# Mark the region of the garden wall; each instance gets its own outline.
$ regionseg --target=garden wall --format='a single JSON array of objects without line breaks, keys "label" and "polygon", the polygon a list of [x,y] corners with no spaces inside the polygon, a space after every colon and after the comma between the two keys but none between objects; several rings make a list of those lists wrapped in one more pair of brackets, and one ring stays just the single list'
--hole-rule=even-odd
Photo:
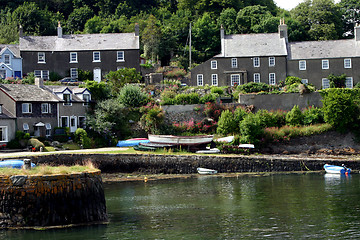
[{"label": "garden wall", "polygon": [[127,173],[132,173],[136,172],[148,174],[187,174],[196,173],[196,167],[202,167],[216,169],[221,173],[244,172],[268,172],[318,170],[322,170],[325,163],[340,165],[344,163],[349,167],[353,169],[358,169],[358,163],[355,161],[347,161],[323,159],[311,157],[298,158],[286,156],[263,156],[241,155],[226,156],[200,155],[167,155],[145,154],[57,154],[52,155],[32,157],[32,161],[38,164],[42,163],[72,165],[76,163],[91,161],[104,173],[112,173],[116,172]]},{"label": "garden wall", "polygon": [[0,225],[2,228],[23,227],[43,227],[78,224],[106,222],[107,218],[105,200],[100,171],[90,173],[63,175],[35,176],[0,176],[0,189],[1,193],[0,206]]},{"label": "garden wall", "polygon": [[239,103],[246,105],[254,105],[256,110],[262,109],[271,110],[279,110],[277,109],[288,111],[292,109],[294,105],[298,105],[300,109],[305,108],[309,106],[322,107],[321,96],[318,92],[314,92],[310,93],[306,93],[304,94],[294,93],[270,94],[264,94],[260,95],[256,94],[239,94]]}]

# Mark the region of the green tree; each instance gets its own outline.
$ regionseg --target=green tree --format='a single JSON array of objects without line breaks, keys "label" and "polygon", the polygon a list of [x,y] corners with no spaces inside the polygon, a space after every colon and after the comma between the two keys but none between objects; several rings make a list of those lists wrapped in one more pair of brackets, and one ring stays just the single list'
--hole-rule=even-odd
[{"label": "green tree", "polygon": [[148,97],[142,90],[139,86],[131,85],[125,85],[120,91],[119,95],[118,96],[119,102],[125,106],[126,107],[140,107],[146,104]]},{"label": "green tree", "polygon": [[337,76],[333,74],[331,74],[327,77],[330,82],[330,87],[333,88],[344,88],[345,86],[346,74],[344,74]]},{"label": "green tree", "polygon": [[158,27],[157,19],[152,15],[150,15],[147,21],[147,25],[143,31],[142,34],[142,42],[144,46],[144,53],[146,58],[150,59],[154,62],[155,61],[155,57],[158,56],[160,43],[161,35],[161,31],[159,25]]},{"label": "green tree", "polygon": [[78,8],[74,9],[74,10],[69,16],[67,20],[67,30],[70,32],[74,33],[79,31],[83,31],[84,27],[86,22],[93,17],[94,13],[92,9],[86,5],[85,6]]},{"label": "green tree", "polygon": [[268,18],[271,18],[272,16],[271,12],[267,10],[267,7],[258,5],[254,5],[256,6],[248,6],[240,10],[237,15],[236,19],[236,23],[239,28],[239,32],[244,33],[250,33],[259,32],[259,25]]},{"label": "green tree", "polygon": [[360,1],[356,0],[341,0],[338,6],[341,8],[343,18],[344,26],[344,33],[348,33],[350,37],[354,35],[354,25],[360,23]]},{"label": "green tree", "polygon": [[135,68],[123,68],[125,69],[120,69],[116,71],[111,71],[104,77],[109,80],[108,84],[109,84],[111,91],[112,95],[117,95],[122,87],[127,83],[139,83],[142,77],[141,76],[139,72],[137,72]]},{"label": "green tree", "polygon": [[[103,33],[119,33],[126,32],[129,25],[128,19],[124,16],[121,16],[120,18],[113,20],[112,20],[106,25],[102,28],[100,32]],[[134,30],[130,31],[133,32]]]},{"label": "green tree", "polygon": [[224,135],[232,133],[237,132],[238,128],[236,119],[234,118],[234,114],[230,111],[228,110],[226,110],[222,112],[220,117],[218,123],[217,133],[220,134]]},{"label": "green tree", "polygon": [[0,14],[0,44],[5,44],[14,43],[19,40],[18,39],[19,35],[18,34],[18,25],[16,20],[12,15],[10,11],[4,12],[6,11],[1,11]]},{"label": "green tree", "polygon": [[98,16],[94,16],[85,23],[84,32],[87,33],[91,34],[94,33],[100,33],[100,32],[107,24],[105,20]]},{"label": "green tree", "polygon": [[286,116],[286,122],[288,125],[295,126],[299,126],[303,124],[303,119],[304,117],[300,109],[299,109],[298,105],[295,105],[292,109],[292,110],[287,113]]},{"label": "green tree", "polygon": [[236,19],[237,15],[237,11],[233,8],[228,8],[226,9],[225,9],[220,13],[219,22],[224,28],[225,32],[225,34],[229,35],[230,34],[237,34],[238,32],[238,27],[234,19]]},{"label": "green tree", "polygon": [[110,96],[110,89],[108,85],[105,82],[101,82],[99,83],[95,81],[85,81],[85,83],[82,87],[88,88],[91,93],[92,99],[98,101],[100,101],[108,99]]}]

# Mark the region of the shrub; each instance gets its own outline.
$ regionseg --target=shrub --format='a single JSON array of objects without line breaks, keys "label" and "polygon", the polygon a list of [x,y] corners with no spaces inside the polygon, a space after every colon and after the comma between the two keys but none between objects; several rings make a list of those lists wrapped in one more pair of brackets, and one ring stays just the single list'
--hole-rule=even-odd
[{"label": "shrub", "polygon": [[205,104],[207,102],[216,102],[216,100],[219,96],[219,94],[215,93],[209,93],[211,94],[206,94],[202,97],[200,99],[200,103]]},{"label": "shrub", "polygon": [[333,88],[344,88],[345,86],[346,74],[341,74],[343,75],[336,76],[332,74],[331,73],[328,77],[328,78],[330,82],[330,87]]},{"label": "shrub", "polygon": [[22,147],[18,140],[14,139],[10,141],[7,143],[7,148],[12,149],[18,149],[22,148]]},{"label": "shrub", "polygon": [[119,98],[119,102],[123,104],[124,106],[129,107],[139,107],[145,105],[148,99],[148,96],[142,91],[140,87],[133,85],[125,85],[120,91],[118,98]]},{"label": "shrub", "polygon": [[140,120],[141,124],[141,125],[147,132],[154,133],[159,133],[159,129],[164,120],[164,113],[162,109],[157,105],[152,105],[150,102],[149,104],[141,109],[141,111],[143,115]]},{"label": "shrub", "polygon": [[38,151],[40,150],[40,146],[41,147],[44,149],[45,149],[45,145],[37,139],[35,138],[31,138],[28,143],[30,145]]},{"label": "shrub", "polygon": [[303,115],[304,117],[303,122],[305,125],[309,125],[313,124],[322,123],[324,122],[323,112],[322,112],[321,108],[317,108],[313,106],[310,106],[303,111]]},{"label": "shrub", "polygon": [[259,117],[259,115],[253,114],[251,113],[246,116],[240,123],[240,131],[241,137],[240,141],[243,143],[251,143],[255,145],[259,144],[261,138],[263,134],[263,126]]},{"label": "shrub", "polygon": [[220,117],[221,113],[224,109],[225,108],[221,105],[220,104],[207,102],[205,105],[204,112],[207,117],[211,118],[215,121],[218,121],[219,117]]},{"label": "shrub", "polygon": [[187,94],[184,93],[176,95],[175,99],[175,103],[179,105],[194,104],[198,104],[200,99],[199,100],[199,95],[196,93],[191,93]]},{"label": "shrub", "polygon": [[236,88],[242,93],[255,93],[265,91],[263,92],[268,92],[271,88],[272,87],[267,84],[263,83],[258,83],[252,82],[242,85],[240,85]]},{"label": "shrub", "polygon": [[264,127],[273,127],[278,126],[279,122],[278,115],[274,114],[273,113],[268,111],[264,109],[260,109],[256,114],[259,118],[261,123]]},{"label": "shrub", "polygon": [[233,113],[229,110],[226,110],[222,112],[220,117],[218,123],[217,133],[220,134],[226,135],[227,134],[233,133],[238,131],[238,126]]},{"label": "shrub", "polygon": [[237,127],[239,125],[241,121],[245,118],[248,113],[243,107],[237,107],[234,112],[234,118],[237,123]]},{"label": "shrub", "polygon": [[160,101],[161,106],[162,105],[173,105],[175,102],[176,93],[174,91],[168,90],[166,90],[164,91],[160,94],[161,103]]},{"label": "shrub", "polygon": [[87,132],[83,129],[82,128],[78,128],[75,132],[75,141],[79,144],[84,148],[87,149],[87,148],[91,148],[91,139],[87,136]]},{"label": "shrub", "polygon": [[225,92],[224,91],[221,87],[212,86],[214,87],[211,87],[211,93],[216,93],[220,95],[221,95]]},{"label": "shrub", "polygon": [[303,121],[303,115],[298,106],[296,104],[292,109],[291,111],[286,114],[286,123],[292,126],[298,126],[302,125]]},{"label": "shrub", "polygon": [[285,85],[289,85],[287,86],[295,84],[300,84],[302,83],[301,78],[292,76],[287,76],[285,80]]}]

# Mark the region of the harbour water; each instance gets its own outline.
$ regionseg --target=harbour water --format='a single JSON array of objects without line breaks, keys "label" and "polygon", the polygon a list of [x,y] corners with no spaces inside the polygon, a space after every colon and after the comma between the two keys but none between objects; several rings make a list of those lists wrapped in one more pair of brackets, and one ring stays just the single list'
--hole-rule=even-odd
[{"label": "harbour water", "polygon": [[316,173],[309,174],[286,174],[263,176],[244,176],[233,178],[228,178],[205,176],[189,179],[164,180],[144,182],[128,182],[105,184],[105,192],[110,223],[106,225],[99,225],[62,229],[40,230],[16,230],[0,231],[0,239],[49,239],[53,240],[62,239],[165,239],[298,239],[310,238],[333,239],[337,238],[356,239],[360,238],[360,174],[353,174],[349,177]]}]

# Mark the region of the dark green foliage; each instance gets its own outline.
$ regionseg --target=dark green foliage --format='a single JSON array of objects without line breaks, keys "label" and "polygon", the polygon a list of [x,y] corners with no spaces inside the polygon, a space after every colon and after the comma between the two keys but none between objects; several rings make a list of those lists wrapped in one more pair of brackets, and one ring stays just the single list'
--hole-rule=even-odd
[{"label": "dark green foliage", "polygon": [[250,113],[241,121],[239,126],[240,128],[241,139],[239,140],[243,143],[251,143],[257,145],[259,144],[264,131],[264,127],[260,119],[259,115]]},{"label": "dark green foliage", "polygon": [[322,123],[324,122],[324,118],[323,113],[321,108],[317,108],[313,106],[309,106],[311,107],[306,108],[303,112],[304,119],[303,120],[304,125],[308,125]]},{"label": "dark green foliage", "polygon": [[331,73],[328,77],[328,78],[330,82],[330,87],[333,88],[344,88],[345,86],[346,74],[341,74],[343,75],[336,76],[332,74]]},{"label": "dark green foliage", "polygon": [[242,93],[251,93],[266,92],[270,91],[271,88],[272,87],[265,83],[259,83],[252,82],[242,85],[240,85],[236,88]]},{"label": "dark green foliage", "polygon": [[303,83],[301,81],[301,78],[292,76],[287,76],[285,80],[285,85],[299,84]]},{"label": "dark green foliage", "polygon": [[216,93],[220,95],[223,95],[224,91],[223,88],[219,87],[213,86],[210,91],[212,92],[210,93]]},{"label": "dark green foliage", "polygon": [[116,71],[111,71],[104,77],[109,80],[108,81],[109,87],[110,85],[111,92],[114,96],[118,94],[120,90],[125,84],[130,83],[139,83],[142,77],[141,76],[139,72],[137,72],[135,68],[124,68]]},{"label": "dark green foliage", "polygon": [[135,85],[126,85],[121,89],[119,94],[118,97],[120,103],[122,104],[126,107],[140,107],[146,104],[148,99],[148,97],[146,93],[144,93],[140,87]]},{"label": "dark green foliage", "polygon": [[200,100],[199,95],[196,93],[190,93],[188,94],[184,93],[180,93],[182,94],[177,94],[175,98],[175,103],[179,105],[194,104],[198,104]]},{"label": "dark green foliage", "polygon": [[211,94],[206,94],[202,97],[200,99],[200,103],[205,104],[203,103],[210,102],[216,102],[216,101],[219,96],[219,94],[215,93],[209,93]]},{"label": "dark green foliage", "polygon": [[157,105],[156,105],[149,103],[148,105],[144,107],[140,110],[143,114],[140,120],[141,122],[142,127],[149,133],[154,133],[152,134],[160,133],[160,129],[162,124],[164,120],[164,111]]},{"label": "dark green foliage", "polygon": [[86,81],[91,81],[93,78],[93,73],[92,71],[88,71],[80,69],[78,69],[78,80],[83,82]]},{"label": "dark green foliage", "polygon": [[345,89],[333,88],[331,89],[327,89],[322,91],[321,93],[323,97],[323,107],[324,119],[326,123],[328,123],[340,131],[344,131],[355,128],[357,125],[359,114],[359,105],[358,107],[359,99],[359,89]]},{"label": "dark green foliage", "polygon": [[45,149],[45,145],[37,139],[35,138],[31,138],[28,143],[28,145],[33,146],[31,147],[35,148],[36,151],[39,151],[41,147],[44,149]]},{"label": "dark green foliage", "polygon": [[99,101],[104,100],[110,97],[110,91],[109,86],[104,82],[100,82],[100,83],[90,80],[92,81],[85,81],[85,84],[79,87],[84,87],[88,89],[91,93],[91,96],[93,100]]},{"label": "dark green foliage", "polygon": [[289,125],[294,126],[298,126],[302,125],[304,116],[303,115],[301,111],[297,105],[295,105],[292,109],[292,110],[287,113],[286,116],[286,123]]},{"label": "dark green foliage", "polygon": [[238,126],[240,122],[245,118],[248,113],[243,107],[237,107],[234,112],[234,116],[235,120],[237,123]]},{"label": "dark green foliage", "polygon": [[175,100],[176,94],[174,91],[168,90],[164,90],[160,95],[161,100],[160,104],[163,105],[171,105],[175,104]]},{"label": "dark green foliage", "polygon": [[227,110],[226,110],[222,112],[218,122],[218,126],[217,131],[218,134],[227,135],[227,134],[234,133],[238,131],[238,123],[235,118],[233,113],[231,111]]},{"label": "dark green foliage", "polygon": [[94,13],[92,9],[86,5],[79,8],[74,9],[74,11],[68,16],[67,23],[67,27],[68,31],[74,33],[78,31],[83,31],[84,29],[85,24],[89,19],[93,17]]},{"label": "dark green foliage", "polygon": [[62,75],[61,77],[57,72],[50,72],[49,77],[50,81],[60,81],[58,80],[62,79]]},{"label": "dark green foliage", "polygon": [[82,128],[78,128],[75,132],[75,141],[83,147],[81,148],[87,149],[92,147],[91,140],[88,136],[86,131],[83,129]]}]

